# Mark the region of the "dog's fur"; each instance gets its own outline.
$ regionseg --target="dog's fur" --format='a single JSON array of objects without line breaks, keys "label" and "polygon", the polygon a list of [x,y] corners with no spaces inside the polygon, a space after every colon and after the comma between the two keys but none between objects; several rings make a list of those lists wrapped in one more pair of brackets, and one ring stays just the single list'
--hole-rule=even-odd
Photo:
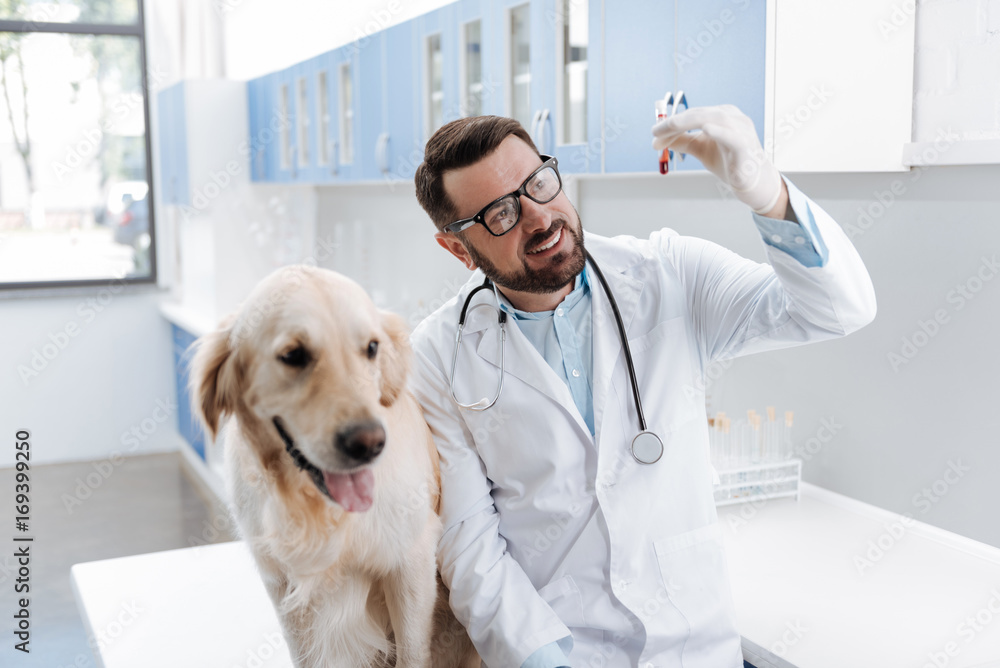
[{"label": "dog's fur", "polygon": [[[222,417],[229,416],[224,443],[227,478],[239,530],[250,547],[278,615],[296,667],[335,667],[463,668],[481,665],[467,636],[447,607],[447,593],[436,578],[435,551],[442,527],[437,514],[439,483],[437,452],[416,400],[404,389],[410,358],[407,331],[400,317],[378,311],[359,285],[332,271],[300,266],[279,269],[261,282],[236,314],[200,341],[192,365],[192,397],[210,435],[217,435]],[[335,501],[324,485],[325,476],[369,468],[375,481],[369,510],[351,513]],[[354,426],[384,426],[385,449],[367,464],[345,455],[342,436]],[[370,356],[370,342],[377,342],[377,354]]]}]

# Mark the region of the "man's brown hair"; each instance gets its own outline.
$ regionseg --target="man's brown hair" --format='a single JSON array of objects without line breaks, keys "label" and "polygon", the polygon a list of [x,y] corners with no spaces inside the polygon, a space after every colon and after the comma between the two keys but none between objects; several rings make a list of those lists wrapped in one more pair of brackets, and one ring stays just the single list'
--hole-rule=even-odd
[{"label": "man's brown hair", "polygon": [[452,202],[446,194],[443,183],[443,175],[448,171],[469,166],[479,161],[495,151],[503,140],[512,135],[516,136],[538,152],[530,136],[519,122],[510,118],[495,116],[479,116],[459,119],[448,123],[435,132],[426,144],[424,161],[417,169],[415,175],[416,194],[418,201],[439,230],[456,219],[458,215]]}]

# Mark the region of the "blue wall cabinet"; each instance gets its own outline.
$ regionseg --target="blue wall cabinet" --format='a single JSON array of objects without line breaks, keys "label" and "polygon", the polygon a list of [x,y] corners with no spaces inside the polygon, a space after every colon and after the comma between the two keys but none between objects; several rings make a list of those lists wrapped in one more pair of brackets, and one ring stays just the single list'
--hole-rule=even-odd
[{"label": "blue wall cabinet", "polygon": [[[502,114],[518,119],[530,134],[541,152],[556,155],[563,173],[657,172],[659,156],[650,147],[655,102],[670,92],[683,90],[691,107],[733,103],[751,118],[763,138],[765,98],[766,3],[738,3],[731,0],[690,1],[628,0],[612,5],[596,0],[461,0],[370,35],[321,56],[250,82],[247,93],[252,131],[273,139],[255,144],[254,180],[287,182],[333,183],[363,180],[410,180],[422,160],[425,142],[439,126],[463,115]],[[699,162],[690,157],[673,165],[680,170],[702,169]]]},{"label": "blue wall cabinet", "polygon": [[177,425],[179,433],[194,449],[201,458],[205,460],[205,436],[197,417],[192,413],[190,395],[188,390],[189,374],[189,366],[191,358],[190,347],[197,337],[176,325],[171,324],[173,344],[173,359],[175,374],[175,383],[177,407]]}]

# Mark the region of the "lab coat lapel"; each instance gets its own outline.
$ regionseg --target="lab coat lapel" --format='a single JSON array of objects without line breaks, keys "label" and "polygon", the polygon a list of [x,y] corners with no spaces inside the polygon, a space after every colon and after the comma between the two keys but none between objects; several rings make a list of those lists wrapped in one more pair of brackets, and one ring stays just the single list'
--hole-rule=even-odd
[{"label": "lab coat lapel", "polygon": [[[590,431],[577,408],[567,384],[555,373],[537,350],[520,330],[512,317],[508,316],[506,327],[506,352],[502,363],[506,373],[517,378],[547,396],[561,406],[586,436],[590,438]],[[498,332],[499,326],[495,310],[492,316],[493,320],[484,331],[476,350],[480,357],[498,368],[501,368],[500,338]],[[483,322],[478,320],[475,324],[477,328],[482,328]],[[470,329],[475,323],[469,322]],[[487,309],[478,309],[485,313]]]},{"label": "lab coat lapel", "polygon": [[[593,296],[593,327],[594,365],[593,380],[595,432],[598,436],[602,435],[602,424],[606,409],[616,409],[617,405],[611,406],[608,402],[610,383],[615,367],[620,363],[627,368],[616,320],[608,297],[592,267],[588,266],[588,274]],[[628,337],[634,337],[630,325],[636,313],[643,286],[642,282],[623,273],[621,268],[610,259],[602,260],[602,254],[592,252],[606,279],[617,304]],[[630,385],[620,390],[631,392]]]}]

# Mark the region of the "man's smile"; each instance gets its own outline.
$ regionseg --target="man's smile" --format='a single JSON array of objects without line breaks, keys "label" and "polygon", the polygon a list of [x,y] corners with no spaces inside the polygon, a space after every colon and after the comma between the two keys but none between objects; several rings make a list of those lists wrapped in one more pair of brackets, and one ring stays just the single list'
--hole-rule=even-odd
[{"label": "man's smile", "polygon": [[561,226],[556,231],[556,233],[551,237],[549,241],[527,252],[529,255],[541,253],[554,247],[560,241],[562,234],[562,228]]}]

